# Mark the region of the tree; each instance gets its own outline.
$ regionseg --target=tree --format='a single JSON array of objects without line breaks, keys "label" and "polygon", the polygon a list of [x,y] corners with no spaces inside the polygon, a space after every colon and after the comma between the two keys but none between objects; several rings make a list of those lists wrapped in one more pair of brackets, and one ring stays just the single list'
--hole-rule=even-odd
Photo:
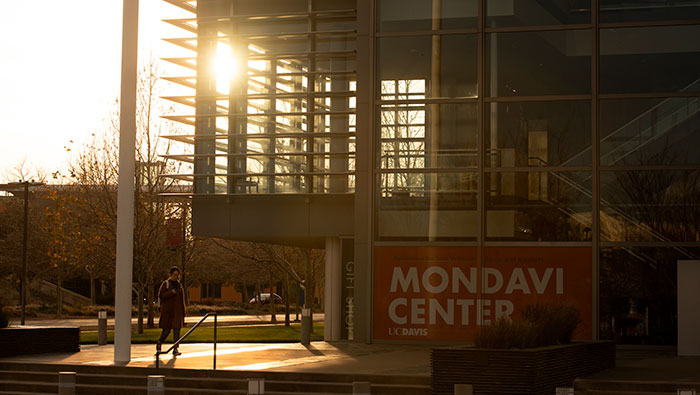
[{"label": "tree", "polygon": [[[137,91],[136,169],[135,186],[134,261],[134,290],[136,294],[139,315],[138,326],[139,334],[143,329],[143,302],[148,306],[148,323],[152,326],[155,289],[157,280],[175,260],[175,254],[167,247],[167,220],[177,216],[178,204],[167,199],[161,194],[173,191],[181,186],[174,180],[167,180],[158,176],[162,173],[177,174],[180,164],[163,157],[169,153],[171,142],[160,135],[173,132],[174,123],[159,118],[173,110],[165,106],[159,98],[159,71],[155,61],[151,61],[140,70]],[[71,173],[77,184],[82,186],[86,195],[85,201],[87,209],[96,220],[92,229],[100,243],[100,256],[111,258],[115,256],[116,234],[116,197],[118,174],[118,157],[119,115],[117,102],[103,134],[97,136],[78,153],[70,168]],[[105,267],[101,261],[94,261],[90,273],[102,273]]]},{"label": "tree", "polygon": [[56,291],[57,316],[62,316],[62,289],[63,281],[76,272],[79,264],[90,252],[90,244],[82,230],[82,220],[80,210],[76,210],[78,198],[71,193],[60,193],[55,189],[49,189],[45,198],[49,202],[45,209],[45,220],[43,224],[43,230],[47,240],[47,252],[49,264],[49,271],[56,281],[57,293]]},{"label": "tree", "polygon": [[[22,265],[24,222],[24,209],[23,192],[17,193],[0,193],[0,279],[3,287],[7,286],[20,292]],[[27,231],[28,237],[27,255],[28,283],[45,269],[44,265],[47,260],[45,241],[42,230],[42,223],[44,216],[42,207],[44,199],[37,199],[37,195],[43,194],[44,188],[31,187],[29,191]],[[10,293],[4,293],[4,298],[9,302],[15,296]],[[25,168],[24,163],[15,167],[21,170]],[[26,299],[30,300],[30,292],[27,288]],[[17,181],[14,175],[8,176]]]},{"label": "tree", "polygon": [[[316,288],[316,284],[321,283],[319,276],[323,273],[322,264],[324,255],[323,251],[297,247],[259,243],[221,240],[214,239],[215,244],[246,263],[247,267],[254,269],[252,273],[259,295],[261,291],[260,286],[264,279],[263,274],[269,275],[270,290],[273,284],[283,280],[285,301],[285,324],[289,326],[289,303],[290,295],[289,279],[297,283],[298,287],[305,289],[306,299],[306,305],[311,308],[313,307],[314,296]],[[271,321],[276,322],[274,299],[271,304]]]}]

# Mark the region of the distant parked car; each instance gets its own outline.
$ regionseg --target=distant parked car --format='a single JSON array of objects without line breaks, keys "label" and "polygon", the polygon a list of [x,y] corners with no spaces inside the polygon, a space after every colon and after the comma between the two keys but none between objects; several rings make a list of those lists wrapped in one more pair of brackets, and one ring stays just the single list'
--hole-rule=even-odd
[{"label": "distant parked car", "polygon": [[[249,304],[256,304],[259,302],[264,305],[270,303],[270,293],[261,293],[261,294],[251,299],[250,298]],[[282,302],[282,298],[278,295],[274,293],[273,294],[275,304],[281,304]]]}]

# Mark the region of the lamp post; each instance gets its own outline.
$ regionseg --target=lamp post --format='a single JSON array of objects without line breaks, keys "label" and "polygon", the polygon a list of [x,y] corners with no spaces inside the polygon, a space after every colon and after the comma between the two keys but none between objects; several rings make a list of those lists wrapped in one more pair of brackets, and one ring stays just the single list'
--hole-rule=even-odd
[{"label": "lamp post", "polygon": [[6,191],[16,195],[19,191],[23,191],[24,206],[23,221],[23,233],[22,256],[22,270],[20,291],[21,315],[21,325],[25,325],[26,301],[26,293],[28,285],[27,253],[28,245],[28,209],[29,187],[43,185],[43,182],[25,181],[21,181],[0,185],[0,190]]}]

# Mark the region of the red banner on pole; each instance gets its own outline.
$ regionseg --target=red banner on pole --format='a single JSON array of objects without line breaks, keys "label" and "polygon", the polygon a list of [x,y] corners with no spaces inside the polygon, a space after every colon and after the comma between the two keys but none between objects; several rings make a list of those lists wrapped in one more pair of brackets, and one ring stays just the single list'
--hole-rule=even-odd
[{"label": "red banner on pole", "polygon": [[166,240],[168,248],[177,248],[181,246],[184,242],[183,237],[182,224],[182,220],[179,218],[169,218],[166,223]]}]

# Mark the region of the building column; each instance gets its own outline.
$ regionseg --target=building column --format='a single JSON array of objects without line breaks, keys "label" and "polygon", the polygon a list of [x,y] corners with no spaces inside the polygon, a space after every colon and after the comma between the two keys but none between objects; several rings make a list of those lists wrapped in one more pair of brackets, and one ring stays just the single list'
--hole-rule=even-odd
[{"label": "building column", "polygon": [[134,193],[135,189],[135,151],[137,67],[138,27],[138,0],[124,0],[123,8],[122,55],[122,75],[121,80],[119,164],[117,222],[117,238],[116,261],[114,363],[125,364],[130,361],[133,260]]},{"label": "building column", "polygon": [[356,148],[354,234],[354,284],[353,341],[360,343],[371,343],[372,315],[372,253],[374,201],[374,149],[375,137],[374,112],[374,86],[375,82],[374,67],[374,2],[370,0],[357,0],[357,69]]},{"label": "building column", "polygon": [[325,244],[325,261],[324,314],[325,318],[324,337],[324,341],[336,341],[341,339],[342,304],[342,268],[341,245],[340,239],[336,237],[327,237]]}]

